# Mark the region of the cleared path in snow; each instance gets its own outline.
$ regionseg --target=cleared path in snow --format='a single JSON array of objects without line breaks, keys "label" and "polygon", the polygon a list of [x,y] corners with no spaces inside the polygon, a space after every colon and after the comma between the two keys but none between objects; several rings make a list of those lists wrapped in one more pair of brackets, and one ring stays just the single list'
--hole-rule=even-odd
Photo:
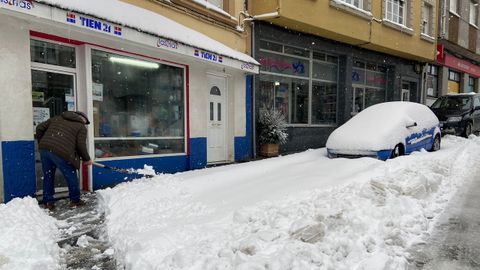
[{"label": "cleared path in snow", "polygon": [[480,213],[479,209],[480,203],[480,174],[476,179],[463,186],[455,195],[440,218],[433,231],[432,236],[425,245],[416,246],[418,250],[414,251],[415,257],[412,269],[437,270],[459,270],[480,269]]}]

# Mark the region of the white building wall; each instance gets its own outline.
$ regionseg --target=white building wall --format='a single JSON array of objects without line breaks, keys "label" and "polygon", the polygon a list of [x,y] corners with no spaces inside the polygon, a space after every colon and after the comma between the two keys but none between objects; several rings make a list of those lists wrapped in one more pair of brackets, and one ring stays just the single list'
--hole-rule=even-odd
[{"label": "white building wall", "polygon": [[[33,140],[32,123],[32,112],[30,63],[29,30],[25,21],[13,18],[9,16],[0,16],[0,84],[1,88],[0,109],[0,160],[3,161],[2,156],[1,142],[8,141],[29,140]],[[4,195],[3,162],[0,162],[0,202],[4,202]],[[28,111],[24,108],[30,108]]]},{"label": "white building wall", "polygon": [[33,140],[32,108],[31,87],[30,56],[29,28],[26,22],[9,16],[0,16],[0,31],[1,35],[0,42],[0,83],[2,91],[0,102],[0,114],[1,118],[0,133],[0,141],[25,140]]}]

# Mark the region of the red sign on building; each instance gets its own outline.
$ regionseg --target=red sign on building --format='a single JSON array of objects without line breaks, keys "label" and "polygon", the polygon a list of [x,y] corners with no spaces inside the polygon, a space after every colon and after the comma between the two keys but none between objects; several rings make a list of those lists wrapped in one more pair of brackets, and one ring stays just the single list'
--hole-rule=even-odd
[{"label": "red sign on building", "polygon": [[442,44],[438,44],[437,47],[437,62],[445,66],[471,75],[478,78],[480,77],[480,66],[471,63],[465,60],[461,59],[458,58],[448,54],[444,53],[444,49]]}]

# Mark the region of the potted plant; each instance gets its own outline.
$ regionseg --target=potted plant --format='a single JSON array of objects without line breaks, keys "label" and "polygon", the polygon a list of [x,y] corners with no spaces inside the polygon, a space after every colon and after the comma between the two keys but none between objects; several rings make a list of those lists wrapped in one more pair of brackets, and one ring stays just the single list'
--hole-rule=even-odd
[{"label": "potted plant", "polygon": [[257,126],[260,146],[260,155],[268,157],[278,156],[279,145],[285,143],[288,135],[286,132],[286,122],[284,117],[279,111],[272,109],[268,110],[264,110],[260,111],[260,113]]}]

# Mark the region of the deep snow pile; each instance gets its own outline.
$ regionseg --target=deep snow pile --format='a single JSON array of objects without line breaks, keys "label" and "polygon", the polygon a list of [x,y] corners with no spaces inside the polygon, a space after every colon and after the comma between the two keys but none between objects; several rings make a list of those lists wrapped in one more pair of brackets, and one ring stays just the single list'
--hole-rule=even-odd
[{"label": "deep snow pile", "polygon": [[4,270],[55,269],[60,269],[60,250],[56,242],[58,234],[56,220],[48,215],[46,211],[40,208],[36,199],[30,198],[21,199],[17,198],[6,204],[0,204],[0,269]]},{"label": "deep snow pile", "polygon": [[424,241],[436,219],[458,187],[479,173],[477,166],[470,165],[480,163],[480,138],[472,137],[468,140],[456,137],[446,137],[442,143],[442,150],[435,153],[420,152],[384,162],[366,158],[354,160],[338,159],[331,160],[325,157],[325,148],[273,159],[171,175],[164,175],[123,184],[116,187],[98,192],[106,209],[107,229],[118,259],[130,269],[404,269],[408,263],[409,256],[407,249],[413,244]]}]

